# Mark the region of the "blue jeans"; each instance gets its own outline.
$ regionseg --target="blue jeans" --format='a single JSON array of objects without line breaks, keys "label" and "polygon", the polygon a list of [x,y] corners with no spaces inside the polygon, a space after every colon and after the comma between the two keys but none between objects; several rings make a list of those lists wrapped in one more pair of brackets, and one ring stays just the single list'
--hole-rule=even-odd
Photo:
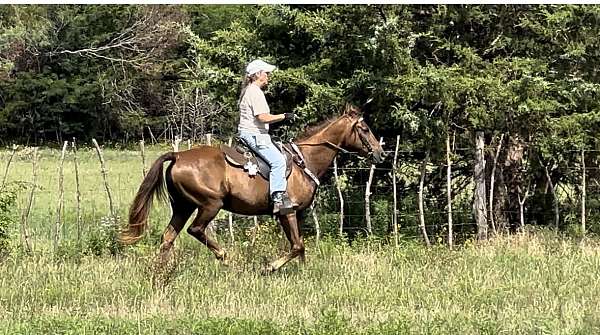
[{"label": "blue jeans", "polygon": [[284,156],[275,146],[272,142],[270,136],[267,134],[240,133],[240,137],[251,147],[253,151],[262,157],[269,164],[270,168],[269,182],[270,184],[270,194],[280,191],[286,191],[287,187],[287,182],[285,177],[286,169],[286,161]]}]

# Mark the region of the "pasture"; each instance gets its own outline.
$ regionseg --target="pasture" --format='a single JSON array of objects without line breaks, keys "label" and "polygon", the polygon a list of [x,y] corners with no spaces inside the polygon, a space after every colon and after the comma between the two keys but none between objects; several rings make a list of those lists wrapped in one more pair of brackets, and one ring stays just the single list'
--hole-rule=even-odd
[{"label": "pasture", "polygon": [[[0,334],[346,334],[591,334],[600,332],[600,242],[593,238],[575,240],[546,231],[533,231],[511,236],[500,236],[484,243],[466,242],[452,251],[444,246],[424,247],[420,241],[404,238],[396,248],[384,238],[355,239],[351,242],[334,236],[326,236],[317,244],[312,236],[307,236],[307,263],[294,261],[275,274],[262,276],[259,268],[287,249],[287,243],[273,220],[264,218],[256,230],[247,218],[236,217],[235,242],[231,243],[224,231],[217,229],[219,239],[232,255],[229,267],[219,264],[206,248],[184,232],[176,242],[174,259],[164,271],[155,271],[154,262],[160,236],[170,212],[166,205],[153,206],[149,235],[138,245],[122,249],[111,239],[119,222],[111,221],[96,152],[84,148],[78,152],[82,205],[81,236],[77,237],[74,171],[70,155],[64,165],[65,208],[59,235],[58,246],[54,246],[58,187],[58,150],[44,148],[40,153],[37,189],[28,224],[33,252],[28,253],[21,247],[19,222],[28,196],[29,188],[18,190],[17,206],[9,213],[15,220],[9,231],[11,238],[9,252],[0,260]],[[122,221],[142,177],[141,159],[137,150],[107,149],[104,153],[116,212]],[[9,182],[31,180],[31,152],[21,151],[15,156],[8,175]],[[168,147],[152,147],[146,152],[148,165]],[[3,162],[7,161],[10,152],[5,150],[0,153]],[[226,220],[226,213],[221,213],[218,220]]]}]

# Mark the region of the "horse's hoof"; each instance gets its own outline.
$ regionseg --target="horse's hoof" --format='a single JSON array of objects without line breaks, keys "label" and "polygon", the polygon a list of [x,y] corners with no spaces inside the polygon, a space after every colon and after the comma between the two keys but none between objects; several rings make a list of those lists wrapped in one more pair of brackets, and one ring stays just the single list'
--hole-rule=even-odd
[{"label": "horse's hoof", "polygon": [[263,275],[269,275],[276,271],[276,269],[270,264],[262,268],[261,273]]},{"label": "horse's hoof", "polygon": [[226,262],[228,260],[228,256],[226,252],[223,250],[219,251],[221,252],[216,252],[215,255],[216,259],[222,262]]}]

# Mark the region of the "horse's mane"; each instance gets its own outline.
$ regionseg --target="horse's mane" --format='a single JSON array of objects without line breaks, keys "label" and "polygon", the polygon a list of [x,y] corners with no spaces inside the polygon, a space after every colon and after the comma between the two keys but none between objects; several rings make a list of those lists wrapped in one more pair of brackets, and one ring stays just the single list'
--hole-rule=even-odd
[{"label": "horse's mane", "polygon": [[305,140],[314,135],[331,124],[332,123],[340,117],[338,116],[333,116],[315,125],[311,126],[310,126],[302,133],[296,138],[296,141],[301,141]]},{"label": "horse's mane", "polygon": [[310,126],[302,133],[296,138],[296,141],[301,141],[305,140],[319,132],[344,115],[355,115],[360,113],[360,109],[355,106],[350,104],[346,104],[343,112],[341,116],[340,115],[332,116],[317,124],[313,126]]}]

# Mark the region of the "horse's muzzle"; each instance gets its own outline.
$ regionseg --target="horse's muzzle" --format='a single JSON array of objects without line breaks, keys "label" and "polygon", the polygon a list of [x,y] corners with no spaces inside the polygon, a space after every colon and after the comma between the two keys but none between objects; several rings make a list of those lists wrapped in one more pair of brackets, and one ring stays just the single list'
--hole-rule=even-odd
[{"label": "horse's muzzle", "polygon": [[382,150],[380,151],[373,152],[371,156],[373,163],[377,164],[381,163],[385,160],[388,155],[385,151]]}]

